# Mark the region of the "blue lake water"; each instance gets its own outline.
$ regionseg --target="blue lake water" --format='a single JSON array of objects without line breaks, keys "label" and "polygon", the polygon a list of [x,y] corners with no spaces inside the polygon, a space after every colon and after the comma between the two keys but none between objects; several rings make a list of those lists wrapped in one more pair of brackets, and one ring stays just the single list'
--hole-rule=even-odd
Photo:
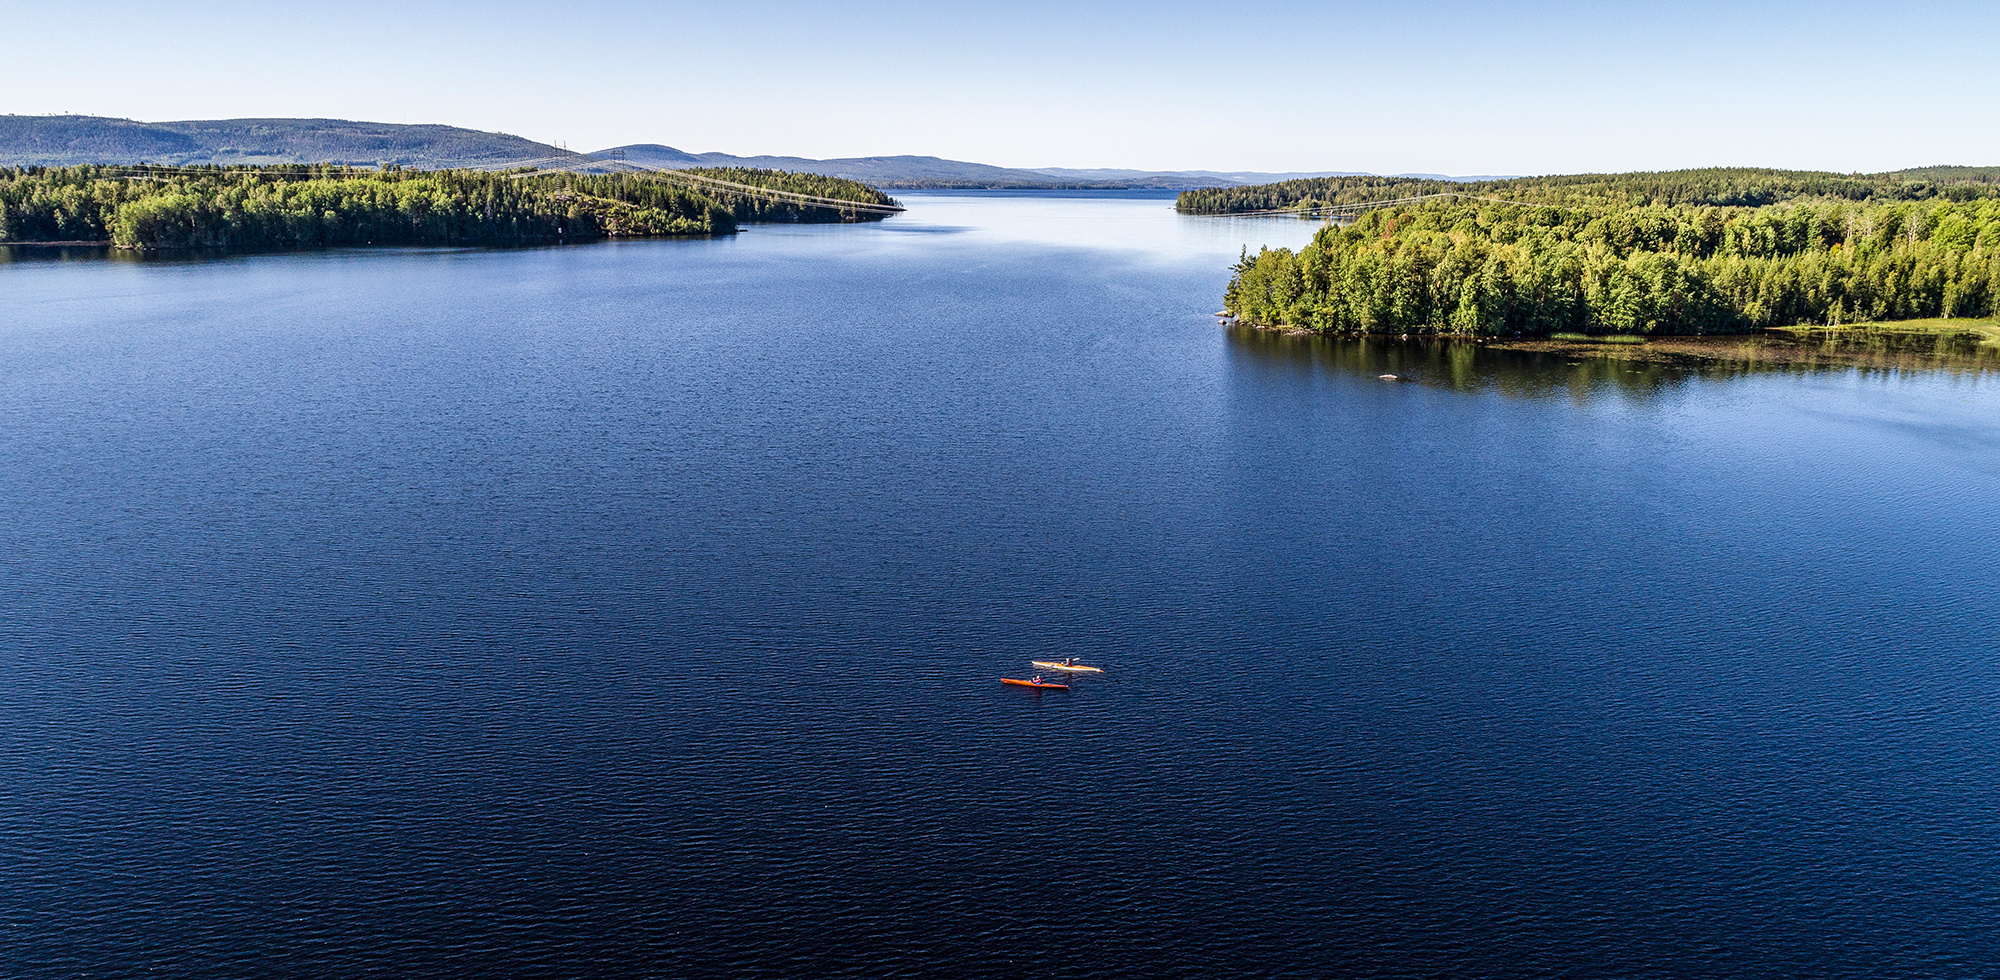
[{"label": "blue lake water", "polygon": [[[1990,977],[2000,962],[2000,373],[1906,368],[1706,372],[1622,367],[1585,378],[1500,350],[1402,384],[1375,375],[1426,363],[1416,348],[1230,333],[1211,317],[1240,249],[1303,243],[1310,224],[1177,217],[1157,195],[904,194],[910,212],[875,226],[757,227],[731,239],[520,250],[335,251],[166,262],[22,260],[0,266],[0,966],[8,977],[1749,977]],[[1039,655],[1075,655],[1109,668],[1064,695],[1001,687]]]}]

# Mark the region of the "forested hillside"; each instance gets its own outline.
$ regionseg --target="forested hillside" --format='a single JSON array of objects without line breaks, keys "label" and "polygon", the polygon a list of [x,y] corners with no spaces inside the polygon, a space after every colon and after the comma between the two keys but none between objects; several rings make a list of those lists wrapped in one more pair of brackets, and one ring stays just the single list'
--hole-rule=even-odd
[{"label": "forested hillside", "polygon": [[[740,221],[865,221],[869,216],[835,208],[775,205],[743,195],[718,195],[657,179],[619,175],[458,171],[359,170],[332,166],[247,168],[124,168],[81,166],[0,171],[0,242],[103,241],[127,248],[210,247],[249,248],[344,244],[500,244],[642,236],[703,236],[732,232]],[[773,172],[702,171],[726,180],[866,203],[888,202],[880,192],[845,180]]]},{"label": "forested hillside", "polygon": [[[1721,333],[1780,326],[1920,318],[1989,316],[2000,311],[2000,188],[1989,171],[1936,167],[1928,171],[1866,176],[1736,170],[1522,179],[1465,190],[1525,204],[1449,198],[1371,210],[1346,226],[1327,227],[1302,251],[1272,250],[1244,257],[1227,292],[1225,308],[1248,323],[1323,331],[1469,334],[1532,333]],[[1431,192],[1419,182],[1361,184],[1350,178],[1307,182],[1312,188],[1221,189],[1200,200],[1245,210],[1267,203],[1346,203]]]},{"label": "forested hillside", "polygon": [[391,165],[428,168],[455,168],[490,166],[549,157],[561,152],[557,148],[516,136],[435,124],[411,125],[328,119],[248,119],[151,122],[88,116],[0,116],[0,166],[67,166],[85,164],[257,165],[288,163],[331,163],[364,166]]},{"label": "forested hillside", "polygon": [[[570,151],[514,135],[436,124],[403,124],[316,118],[263,118],[150,122],[94,116],[0,114],[0,167],[155,164],[228,166],[329,163],[360,167],[394,166],[425,169],[493,168],[561,157]],[[691,153],[655,143],[638,143],[596,151],[600,157],[619,152],[628,162],[647,167],[779,170],[830,175],[879,186],[981,188],[1130,187],[1175,188],[1272,181],[1299,174],[1030,170],[912,155],[855,157],[823,160],[789,156],[739,156],[717,152]]]}]

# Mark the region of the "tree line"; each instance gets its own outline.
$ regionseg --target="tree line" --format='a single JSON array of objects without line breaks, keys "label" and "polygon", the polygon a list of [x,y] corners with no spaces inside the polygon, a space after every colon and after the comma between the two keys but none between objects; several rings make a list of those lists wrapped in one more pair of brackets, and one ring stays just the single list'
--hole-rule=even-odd
[{"label": "tree line", "polygon": [[[700,237],[734,232],[739,223],[765,221],[835,222],[877,217],[839,208],[774,202],[744,194],[714,192],[648,176],[520,172],[373,170],[328,165],[214,168],[73,167],[0,169],[0,242],[106,241],[124,248],[208,247],[247,248],[356,244],[504,244],[642,236]],[[871,204],[893,203],[884,194],[857,182],[777,171],[702,170],[694,172],[743,184]]]},{"label": "tree line", "polygon": [[1335,332],[1478,334],[1583,332],[1612,333],[1730,333],[1770,327],[1920,318],[1983,317],[2000,313],[2000,195],[1912,194],[1850,198],[1838,194],[1762,206],[1668,203],[1539,207],[1450,199],[1370,211],[1348,225],[1324,227],[1302,251],[1266,250],[1241,258],[1224,307],[1248,323]]},{"label": "tree line", "polygon": [[1758,207],[1805,199],[1827,199],[1867,202],[1942,200],[1965,201],[2000,197],[2000,168],[1933,167],[1869,175],[1745,168],[1718,168],[1642,173],[1541,176],[1467,182],[1372,176],[1308,178],[1261,185],[1189,190],[1178,195],[1177,210],[1187,214],[1224,214],[1287,209],[1302,210],[1451,192],[1537,204],[1615,207],[1702,205],[1725,207]]}]

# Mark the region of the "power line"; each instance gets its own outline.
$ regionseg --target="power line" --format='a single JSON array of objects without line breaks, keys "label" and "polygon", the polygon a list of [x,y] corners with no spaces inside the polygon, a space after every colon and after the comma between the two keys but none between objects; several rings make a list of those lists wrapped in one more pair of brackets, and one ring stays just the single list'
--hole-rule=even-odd
[{"label": "power line", "polygon": [[1336,217],[1353,216],[1373,210],[1443,198],[1456,198],[1529,207],[1553,208],[1559,205],[1522,202],[1458,192],[1441,192],[1387,200],[1324,205],[1312,208],[1286,208],[1239,212],[1220,212],[1208,216],[1223,217],[1270,216],[1286,215],[1305,217]]},{"label": "power line", "polygon": [[600,158],[589,154],[571,153],[566,155],[492,166],[483,169],[506,169],[532,168],[531,172],[508,174],[511,179],[531,178],[557,172],[621,175],[673,183],[684,183],[700,188],[720,188],[739,195],[813,206],[884,215],[901,213],[906,210],[899,205],[862,202],[779,190],[731,181],[683,170],[647,167],[619,158]]}]

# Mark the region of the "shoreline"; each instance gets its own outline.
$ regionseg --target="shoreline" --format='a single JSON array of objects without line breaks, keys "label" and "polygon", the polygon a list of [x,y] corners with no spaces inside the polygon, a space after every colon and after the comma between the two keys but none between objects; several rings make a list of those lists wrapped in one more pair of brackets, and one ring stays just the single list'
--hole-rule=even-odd
[{"label": "shoreline", "polygon": [[729,231],[704,234],[664,234],[644,235],[620,234],[583,237],[557,236],[526,237],[502,241],[455,240],[441,241],[282,243],[249,246],[184,244],[122,245],[110,240],[37,241],[0,241],[0,248],[90,248],[134,256],[201,253],[237,255],[250,255],[341,249],[391,250],[481,249],[538,248],[634,241],[697,241],[721,239],[741,234],[743,229],[739,227]]},{"label": "shoreline", "polygon": [[1731,362],[1756,362],[1769,364],[1878,366],[1908,360],[1934,365],[1963,364],[2000,368],[2000,324],[1991,319],[1893,321],[1824,327],[1771,328],[1748,334],[1671,335],[1579,339],[1544,336],[1499,337],[1450,334],[1326,333],[1289,325],[1267,326],[1220,314],[1217,318],[1226,329],[1304,340],[1317,339],[1338,343],[1414,343],[1557,356],[1573,361],[1592,359],[1697,366]]}]

